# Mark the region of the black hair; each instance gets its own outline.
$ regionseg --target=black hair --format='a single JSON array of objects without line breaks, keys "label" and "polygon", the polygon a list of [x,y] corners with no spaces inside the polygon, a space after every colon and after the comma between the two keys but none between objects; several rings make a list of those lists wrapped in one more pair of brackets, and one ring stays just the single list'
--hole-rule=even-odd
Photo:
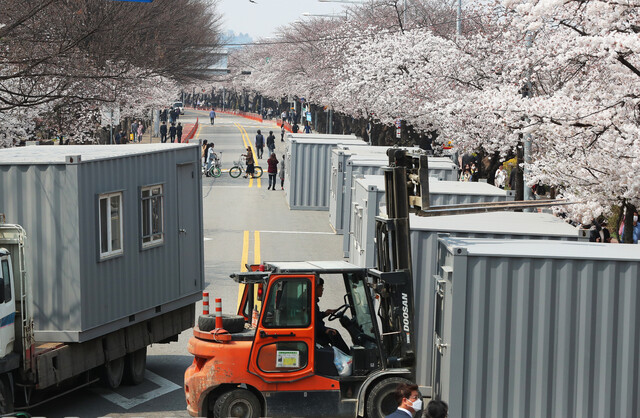
[{"label": "black hair", "polygon": [[448,406],[446,402],[439,400],[432,400],[426,405],[424,418],[445,418],[448,413]]},{"label": "black hair", "polygon": [[418,391],[418,386],[414,384],[401,383],[397,387],[395,392],[395,396],[398,407],[402,404],[403,399],[409,399],[413,391]]},{"label": "black hair", "polygon": [[324,285],[324,279],[322,277],[318,277],[317,286],[321,286]]}]

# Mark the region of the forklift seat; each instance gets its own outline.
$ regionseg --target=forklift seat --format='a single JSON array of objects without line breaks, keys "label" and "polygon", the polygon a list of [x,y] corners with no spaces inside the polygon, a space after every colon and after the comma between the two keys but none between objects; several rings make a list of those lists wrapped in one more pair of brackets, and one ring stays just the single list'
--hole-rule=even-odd
[{"label": "forklift seat", "polygon": [[315,362],[314,367],[315,372],[317,375],[328,376],[339,376],[337,369],[334,363],[334,352],[332,347],[325,347],[319,348],[316,346],[314,353]]}]

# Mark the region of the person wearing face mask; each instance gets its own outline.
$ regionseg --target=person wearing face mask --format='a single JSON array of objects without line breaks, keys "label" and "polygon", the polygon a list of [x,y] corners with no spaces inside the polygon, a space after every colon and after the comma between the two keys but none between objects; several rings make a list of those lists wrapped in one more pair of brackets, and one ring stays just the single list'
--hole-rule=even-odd
[{"label": "person wearing face mask", "polygon": [[384,418],[413,418],[414,415],[422,409],[422,396],[418,390],[418,386],[414,384],[404,384],[404,383],[397,386],[395,393],[396,400],[398,404],[398,409]]}]

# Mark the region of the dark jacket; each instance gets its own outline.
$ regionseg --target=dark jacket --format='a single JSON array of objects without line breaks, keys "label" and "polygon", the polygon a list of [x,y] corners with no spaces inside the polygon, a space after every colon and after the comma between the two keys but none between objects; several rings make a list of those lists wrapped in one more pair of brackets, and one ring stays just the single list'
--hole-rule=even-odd
[{"label": "dark jacket", "polygon": [[275,136],[273,135],[269,135],[266,140],[266,143],[267,147],[275,147]]},{"label": "dark jacket", "polygon": [[292,128],[292,133],[297,133],[299,130],[299,126],[296,124],[294,124]]},{"label": "dark jacket", "polygon": [[166,135],[167,133],[167,125],[161,125],[160,127],[160,131],[161,135]]},{"label": "dark jacket", "polygon": [[397,409],[397,410],[390,414],[385,417],[386,418],[409,418],[409,414],[403,411]]},{"label": "dark jacket", "polygon": [[169,129],[169,132],[171,137],[175,137],[176,133],[176,128],[175,126],[171,126]]},{"label": "dark jacket", "polygon": [[272,174],[276,174],[277,172],[277,167],[279,162],[277,158],[270,158],[267,160],[268,166],[268,173]]},{"label": "dark jacket", "polygon": [[256,147],[263,147],[264,145],[264,136],[261,134],[257,134],[259,135],[256,135],[255,143]]},{"label": "dark jacket", "polygon": [[183,132],[183,127],[184,126],[180,125],[176,127],[176,131],[178,136],[181,137]]}]

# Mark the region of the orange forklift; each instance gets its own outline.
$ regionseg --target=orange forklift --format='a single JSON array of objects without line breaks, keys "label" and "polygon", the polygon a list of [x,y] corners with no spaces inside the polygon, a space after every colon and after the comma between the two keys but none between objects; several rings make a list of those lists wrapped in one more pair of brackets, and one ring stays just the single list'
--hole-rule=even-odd
[{"label": "orange forklift", "polygon": [[[393,394],[398,384],[413,381],[415,358],[413,339],[413,295],[409,235],[409,194],[416,195],[407,175],[419,176],[426,175],[426,156],[410,159],[404,150],[391,150],[389,168],[385,168],[386,195],[388,216],[377,218],[376,232],[379,269],[364,269],[342,261],[266,263],[262,266],[251,266],[250,271],[230,276],[245,287],[238,311],[239,324],[228,322],[222,327],[227,330],[216,329],[211,318],[201,316],[188,345],[189,352],[194,355],[194,362],[186,371],[184,388],[189,412],[192,416],[235,417],[289,417],[293,416],[352,417],[382,417],[398,408]],[[336,319],[350,335],[351,370],[349,375],[340,375],[334,361],[334,349],[316,343],[317,298],[316,289],[320,277],[341,281],[344,286],[344,304],[328,317],[329,324]],[[255,301],[260,301],[261,311],[257,311]]]},{"label": "orange forklift", "polygon": [[[413,381],[415,373],[415,350],[412,337],[414,308],[409,235],[409,210],[428,216],[520,209],[571,204],[561,200],[480,203],[429,207],[428,156],[393,148],[389,152],[390,167],[385,168],[385,190],[388,216],[376,218],[376,244],[378,269],[363,269],[345,262],[294,262],[268,263],[263,266],[250,266],[249,272],[232,275],[233,280],[245,286],[237,316],[226,320],[222,328],[216,330],[210,317],[201,316],[187,347],[195,359],[185,374],[185,392],[188,411],[193,416],[234,417],[383,417],[396,409],[394,390],[399,383]],[[322,276],[338,277],[344,284],[344,304],[328,317],[329,321],[338,320],[350,336],[351,372],[339,374],[334,361],[334,349],[317,344],[316,333],[317,298],[316,288]],[[254,302],[259,301],[263,309],[256,311]]]}]

